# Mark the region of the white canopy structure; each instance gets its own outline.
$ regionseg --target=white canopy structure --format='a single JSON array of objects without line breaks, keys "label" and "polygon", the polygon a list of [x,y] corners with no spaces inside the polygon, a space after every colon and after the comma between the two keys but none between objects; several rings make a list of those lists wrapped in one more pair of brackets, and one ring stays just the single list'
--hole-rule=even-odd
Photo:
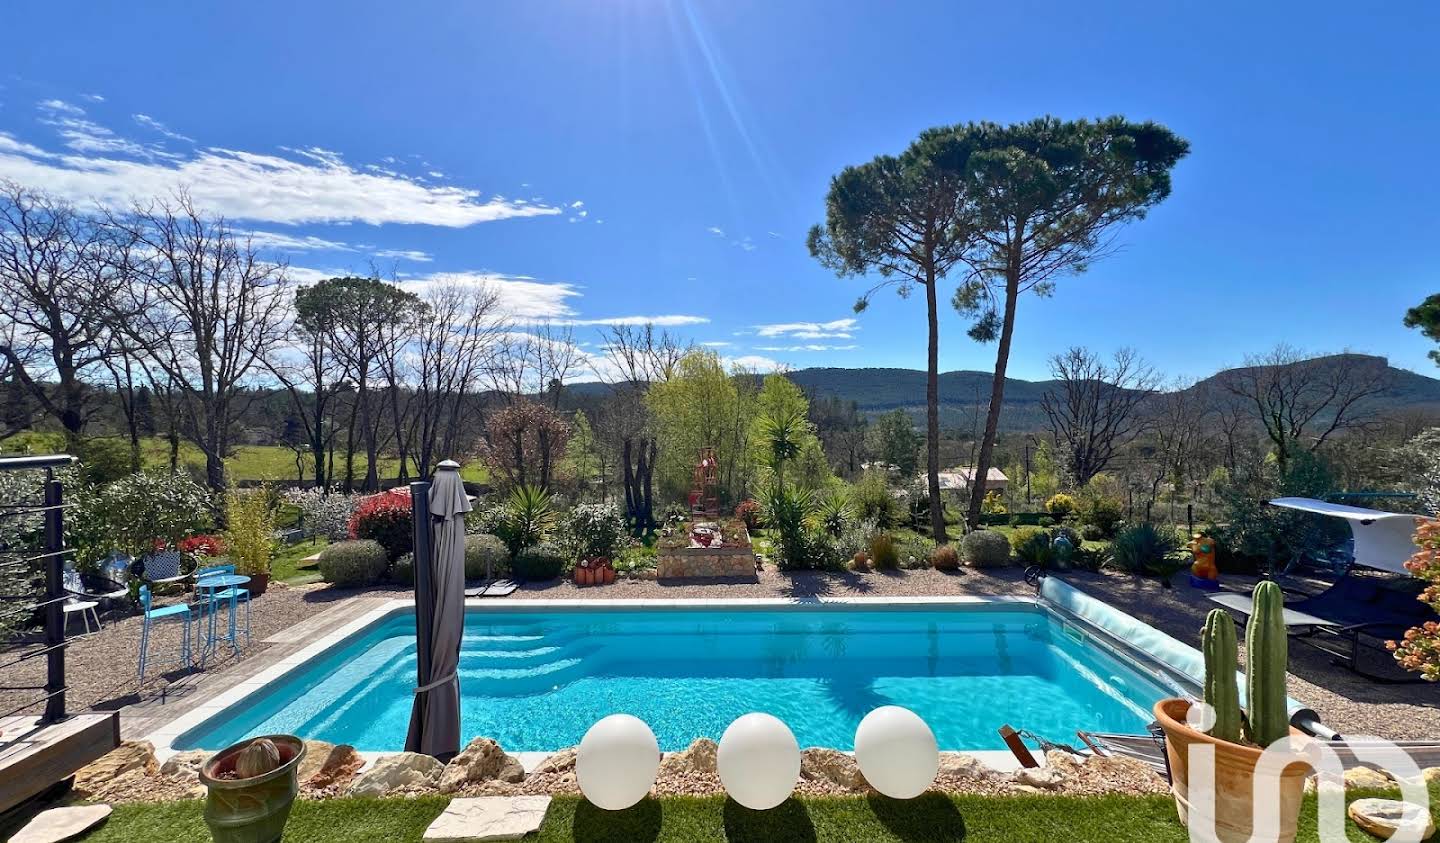
[{"label": "white canopy structure", "polygon": [[1288,497],[1270,500],[1271,505],[1340,518],[1348,520],[1354,539],[1354,563],[1367,567],[1396,573],[1409,574],[1404,564],[1418,549],[1413,540],[1417,518],[1415,514],[1387,512],[1306,498]]}]

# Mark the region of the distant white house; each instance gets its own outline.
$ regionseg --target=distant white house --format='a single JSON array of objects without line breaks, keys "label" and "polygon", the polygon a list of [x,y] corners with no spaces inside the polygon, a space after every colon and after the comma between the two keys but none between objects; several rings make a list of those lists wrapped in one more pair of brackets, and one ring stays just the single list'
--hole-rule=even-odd
[{"label": "distant white house", "polygon": [[[974,467],[963,466],[939,473],[939,481],[942,492],[950,492],[957,495],[968,495],[975,475]],[[998,468],[992,467],[987,471],[984,490],[1005,492],[1008,487],[1008,477]],[[922,485],[928,481],[923,473],[918,479]]]}]

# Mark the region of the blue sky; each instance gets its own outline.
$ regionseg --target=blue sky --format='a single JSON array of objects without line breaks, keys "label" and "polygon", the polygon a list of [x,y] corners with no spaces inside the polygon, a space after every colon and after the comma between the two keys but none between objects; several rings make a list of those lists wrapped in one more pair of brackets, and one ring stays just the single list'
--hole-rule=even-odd
[{"label": "blue sky", "polygon": [[[843,166],[902,149],[921,129],[951,122],[1118,114],[1165,123],[1192,143],[1168,202],[1120,235],[1124,250],[1081,277],[1061,279],[1056,297],[1022,302],[1011,375],[1043,377],[1047,356],[1075,343],[1106,351],[1129,344],[1170,375],[1202,376],[1283,341],[1310,351],[1361,350],[1431,375],[1427,342],[1399,324],[1405,309],[1439,288],[1440,178],[1433,160],[1440,134],[1440,4],[1408,0],[1379,4],[883,3],[638,0],[543,3],[93,3],[82,15],[57,3],[7,3],[5,56],[0,66],[0,173],[84,201],[150,195],[180,185],[288,258],[301,280],[378,265],[412,283],[447,274],[499,284],[516,315],[574,320],[578,339],[594,341],[596,321],[664,316],[679,332],[752,364],[924,367],[923,303],[884,294],[858,319],[850,310],[863,281],[836,279],[806,254],[805,229],[822,218],[827,180]],[[958,315],[942,312],[942,369],[990,369],[994,349],[968,341]]]}]

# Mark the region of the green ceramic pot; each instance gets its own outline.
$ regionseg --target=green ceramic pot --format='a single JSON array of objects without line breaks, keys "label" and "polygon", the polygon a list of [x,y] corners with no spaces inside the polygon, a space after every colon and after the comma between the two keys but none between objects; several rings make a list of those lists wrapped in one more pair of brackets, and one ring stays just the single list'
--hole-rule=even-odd
[{"label": "green ceramic pot", "polygon": [[278,843],[298,792],[297,771],[305,752],[303,740],[291,735],[267,735],[280,753],[281,765],[269,773],[245,779],[228,778],[225,774],[232,773],[237,755],[255,739],[248,739],[225,749],[213,756],[203,764],[198,775],[209,791],[204,816],[215,843]]}]

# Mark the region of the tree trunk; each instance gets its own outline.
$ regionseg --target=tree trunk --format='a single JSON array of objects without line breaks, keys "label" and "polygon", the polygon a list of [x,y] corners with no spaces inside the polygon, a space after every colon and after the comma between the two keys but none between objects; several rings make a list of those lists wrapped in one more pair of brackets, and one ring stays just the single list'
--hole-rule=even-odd
[{"label": "tree trunk", "polygon": [[986,492],[987,479],[1004,398],[1005,379],[1013,333],[1019,289],[1018,262],[1012,261],[1010,269],[1007,273],[1005,311],[998,347],[990,401],[984,433],[972,475],[970,504],[967,514],[968,523],[973,526],[979,526],[982,505]]},{"label": "tree trunk", "polygon": [[938,326],[936,281],[933,271],[926,271],[929,278],[926,288],[928,335],[927,360],[927,477],[930,500],[930,515],[932,538],[938,543],[946,543],[948,539],[944,517],[944,503],[941,493],[939,477],[940,467],[939,447],[940,433],[938,410],[939,399],[938,386]]}]

